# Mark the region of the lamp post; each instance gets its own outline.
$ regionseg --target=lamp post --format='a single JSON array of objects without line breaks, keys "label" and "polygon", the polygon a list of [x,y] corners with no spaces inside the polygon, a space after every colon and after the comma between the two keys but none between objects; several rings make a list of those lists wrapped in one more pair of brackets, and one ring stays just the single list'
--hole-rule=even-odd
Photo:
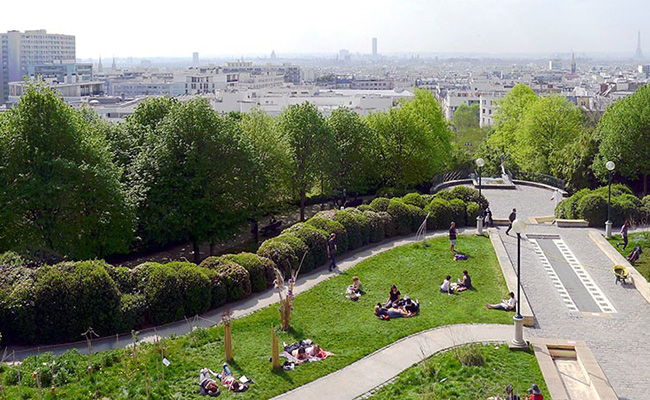
[{"label": "lamp post", "polygon": [[521,348],[527,347],[527,345],[523,338],[523,317],[521,314],[521,259],[520,255],[521,241],[521,234],[526,230],[526,224],[523,219],[517,218],[512,224],[512,229],[517,233],[517,293],[516,298],[517,302],[516,313],[513,318],[515,327],[515,336],[512,342],[512,347]]},{"label": "lamp post", "polygon": [[607,214],[607,220],[605,224],[605,234],[606,238],[612,238],[612,223],[610,219],[611,207],[611,192],[612,176],[612,172],[615,168],[615,163],[612,161],[608,161],[605,165],[608,172],[608,191]]},{"label": "lamp post", "polygon": [[481,216],[481,212],[482,204],[480,203],[482,182],[481,179],[481,168],[485,165],[485,161],[481,158],[479,158],[475,161],[478,168],[478,177],[479,201],[478,201],[480,209],[479,210],[479,214],[476,219],[477,225],[477,235],[483,235],[483,225],[484,221]]}]

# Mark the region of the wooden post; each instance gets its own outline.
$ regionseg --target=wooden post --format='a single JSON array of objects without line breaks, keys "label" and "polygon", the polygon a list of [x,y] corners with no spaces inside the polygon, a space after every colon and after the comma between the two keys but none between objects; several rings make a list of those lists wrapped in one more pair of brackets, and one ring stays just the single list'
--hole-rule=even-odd
[{"label": "wooden post", "polygon": [[272,368],[275,370],[280,368],[279,357],[278,342],[275,330],[273,324],[271,324],[272,346]]},{"label": "wooden post", "polygon": [[233,358],[232,349],[232,339],[231,324],[233,319],[231,310],[225,310],[222,314],[222,321],[224,325],[224,340],[225,354],[226,362],[232,362]]}]

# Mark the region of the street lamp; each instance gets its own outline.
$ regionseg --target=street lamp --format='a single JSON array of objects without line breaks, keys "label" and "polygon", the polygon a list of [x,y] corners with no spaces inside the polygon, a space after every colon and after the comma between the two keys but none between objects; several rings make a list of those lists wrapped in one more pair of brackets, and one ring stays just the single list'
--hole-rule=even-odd
[{"label": "street lamp", "polygon": [[615,163],[612,161],[607,161],[605,165],[608,172],[608,191],[607,214],[607,220],[605,224],[605,233],[607,239],[612,237],[611,227],[612,229],[612,223],[610,219],[611,207],[611,192],[612,176],[612,172],[615,168]]},{"label": "street lamp", "polygon": [[517,235],[517,293],[516,297],[517,301],[517,307],[515,316],[513,317],[515,328],[515,336],[512,342],[513,347],[526,347],[527,345],[523,338],[523,317],[521,314],[521,259],[520,255],[521,241],[521,234],[526,230],[526,224],[523,219],[518,219],[513,220],[512,228]]},{"label": "street lamp", "polygon": [[481,188],[482,184],[481,177],[481,168],[485,165],[485,161],[481,158],[479,158],[475,161],[478,168],[478,177],[479,199],[478,203],[479,205],[479,214],[476,219],[477,219],[477,235],[483,235],[483,224],[484,220],[481,216],[481,212],[482,204],[480,203],[481,197]]}]

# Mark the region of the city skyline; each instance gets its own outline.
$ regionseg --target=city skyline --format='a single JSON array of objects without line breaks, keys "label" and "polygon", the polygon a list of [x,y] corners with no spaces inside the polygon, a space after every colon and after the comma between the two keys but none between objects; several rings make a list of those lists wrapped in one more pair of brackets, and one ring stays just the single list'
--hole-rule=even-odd
[{"label": "city skyline", "polygon": [[[336,53],[342,48],[354,53],[371,54],[372,38],[378,38],[378,54],[409,53],[553,54],[574,51],[581,53],[635,53],[637,32],[641,31],[641,45],[645,51],[644,29],[650,10],[650,4],[637,0],[623,0],[613,10],[611,2],[580,0],[571,1],[469,0],[461,1],[443,0],[432,2],[418,0],[402,1],[388,0],[347,2],[332,0],[327,7],[291,0],[273,3],[251,0],[243,14],[224,8],[226,4],[199,1],[177,7],[185,19],[178,18],[170,8],[117,0],[101,13],[101,18],[82,18],[85,11],[59,7],[49,2],[36,0],[34,7],[39,13],[24,13],[18,3],[11,3],[3,7],[12,20],[3,22],[0,31],[45,29],[50,32],[77,36],[77,58],[146,57],[191,57],[193,52],[199,52],[202,58],[230,55],[270,54],[273,49],[279,56],[290,54]],[[616,11],[621,11],[623,18],[611,18]]]}]

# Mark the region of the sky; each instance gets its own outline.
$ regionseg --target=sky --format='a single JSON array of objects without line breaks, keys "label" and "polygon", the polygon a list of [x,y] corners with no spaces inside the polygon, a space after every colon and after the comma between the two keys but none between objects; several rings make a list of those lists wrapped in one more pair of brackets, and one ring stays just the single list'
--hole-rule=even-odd
[{"label": "sky", "polygon": [[642,47],[646,55],[650,55],[650,0],[301,0],[189,0],[172,2],[164,0],[112,0],[100,2],[57,2],[49,0],[31,0],[28,6],[16,0],[4,0],[0,12],[0,31],[45,29],[49,32],[76,35],[77,58],[144,57],[190,57],[195,50],[203,57],[226,55],[278,54],[335,53],[342,49],[357,53],[371,53],[371,38],[378,37],[378,53],[456,53],[525,54],[584,53],[635,53],[638,30],[642,35]]}]

